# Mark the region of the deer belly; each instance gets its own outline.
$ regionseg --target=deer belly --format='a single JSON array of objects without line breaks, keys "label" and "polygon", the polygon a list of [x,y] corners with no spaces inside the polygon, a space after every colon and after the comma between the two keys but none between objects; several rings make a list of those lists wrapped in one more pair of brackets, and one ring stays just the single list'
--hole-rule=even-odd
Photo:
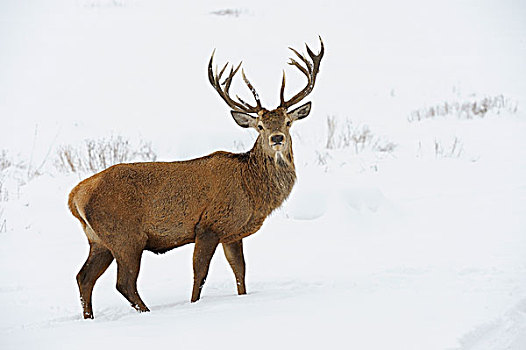
[{"label": "deer belly", "polygon": [[143,225],[145,233],[147,234],[148,240],[145,249],[158,253],[162,253],[171,249],[190,243],[194,242],[195,238],[194,227],[192,224],[188,224],[182,221],[177,221],[173,222],[169,221],[164,221],[162,222],[157,222],[147,223]]}]

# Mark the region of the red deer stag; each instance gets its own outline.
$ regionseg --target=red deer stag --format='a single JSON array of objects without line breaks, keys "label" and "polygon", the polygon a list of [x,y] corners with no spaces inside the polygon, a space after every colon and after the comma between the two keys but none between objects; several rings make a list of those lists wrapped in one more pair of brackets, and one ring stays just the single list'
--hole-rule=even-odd
[{"label": "red deer stag", "polygon": [[259,134],[252,149],[245,153],[237,154],[219,151],[203,157],[187,161],[122,164],[115,165],[81,182],[70,192],[68,205],[72,213],[80,222],[89,242],[90,248],[88,257],[77,276],[84,318],[93,318],[92,303],[92,292],[95,282],[115,259],[117,263],[117,290],[140,312],[150,311],[137,292],[137,280],[143,250],[161,253],[189,243],[195,243],[193,258],[194,279],[191,302],[198,300],[207,275],[211,259],[219,243],[223,245],[224,253],[235,275],[238,294],[245,294],[245,266],[242,239],[258,231],[267,216],[288,197],[296,179],[291,140],[289,129],[294,121],[307,117],[311,108],[310,101],[288,112],[288,110],[310,94],[314,87],[324,49],[323,43],[320,38],[321,49],[316,56],[306,44],[307,52],[312,62],[292,48],[299,60],[292,59],[289,63],[301,71],[307,78],[307,85],[289,100],[284,99],[285,73],[282,80],[279,107],[270,111],[262,107],[258,94],[242,70],[242,77],[255,99],[255,107],[237,96],[235,101],[229,94],[229,88],[240,66],[232,66],[225,80],[221,81],[228,63],[219,71],[212,68],[214,54],[212,54],[208,67],[209,82],[232,110],[231,114],[240,127],[253,127]]}]

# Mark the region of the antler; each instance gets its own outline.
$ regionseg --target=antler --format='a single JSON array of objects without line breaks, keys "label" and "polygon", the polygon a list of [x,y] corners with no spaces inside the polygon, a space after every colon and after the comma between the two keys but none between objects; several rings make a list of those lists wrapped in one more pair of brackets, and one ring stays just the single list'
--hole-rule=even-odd
[{"label": "antler", "polygon": [[[256,113],[262,110],[263,108],[260,101],[259,96],[255,89],[245,75],[244,71],[242,69],[242,76],[244,81],[252,93],[256,102],[256,107],[249,104],[236,95],[237,101],[233,100],[229,95],[229,91],[233,78],[241,66],[241,62],[235,69],[233,65],[228,76],[223,83],[219,83],[223,74],[229,63],[226,63],[219,73],[217,71],[217,66],[215,74],[213,71],[212,66],[215,50],[214,50],[210,59],[208,67],[208,74],[209,80],[212,85],[229,107],[236,111],[248,113]],[[220,86],[223,85],[223,88]]]},{"label": "antler", "polygon": [[307,67],[304,67],[297,61],[291,57],[289,64],[294,66],[300,70],[304,74],[305,74],[308,80],[306,87],[289,100],[285,101],[284,97],[285,83],[285,72],[283,71],[282,83],[280,93],[280,101],[281,99],[280,107],[287,109],[301,101],[304,98],[313,90],[316,78],[319,71],[319,66],[324,53],[324,45],[321,37],[319,37],[321,46],[319,54],[315,55],[306,43],[307,52],[312,60],[312,63],[303,55],[294,49],[290,48]]}]

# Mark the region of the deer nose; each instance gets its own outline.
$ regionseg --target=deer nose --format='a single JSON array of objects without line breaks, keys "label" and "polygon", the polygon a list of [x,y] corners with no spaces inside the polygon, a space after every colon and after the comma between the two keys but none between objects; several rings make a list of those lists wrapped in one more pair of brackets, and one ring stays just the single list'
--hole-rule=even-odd
[{"label": "deer nose", "polygon": [[283,143],[284,139],[284,135],[280,133],[281,134],[275,134],[270,136],[270,140],[272,144],[278,144]]}]

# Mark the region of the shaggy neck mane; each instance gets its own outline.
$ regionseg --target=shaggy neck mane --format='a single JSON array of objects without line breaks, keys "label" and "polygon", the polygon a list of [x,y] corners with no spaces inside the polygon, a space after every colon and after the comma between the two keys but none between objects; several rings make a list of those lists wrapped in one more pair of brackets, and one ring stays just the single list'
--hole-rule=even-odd
[{"label": "shaggy neck mane", "polygon": [[284,200],[289,196],[296,179],[295,168],[291,144],[279,154],[277,154],[273,157],[266,153],[263,148],[263,139],[259,136],[252,149],[247,154],[247,166],[244,172],[244,175],[247,181],[247,189],[255,205],[264,211],[268,211],[269,213],[281,205]]}]

